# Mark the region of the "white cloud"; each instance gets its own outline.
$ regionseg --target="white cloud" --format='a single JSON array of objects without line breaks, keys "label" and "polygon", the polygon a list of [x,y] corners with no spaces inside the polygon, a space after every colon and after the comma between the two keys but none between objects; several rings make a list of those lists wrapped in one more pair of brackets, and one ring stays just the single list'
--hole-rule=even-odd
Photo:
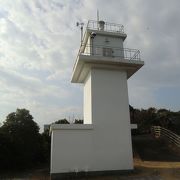
[{"label": "white cloud", "polygon": [[[41,124],[55,120],[73,113],[82,114],[82,90],[80,85],[70,84],[71,73],[80,43],[80,31],[75,25],[77,21],[87,22],[88,19],[96,19],[96,10],[99,9],[100,13],[100,19],[111,22],[122,23],[128,36],[125,45],[127,47],[140,49],[145,65],[140,71],[129,80],[130,103],[136,107],[160,106],[163,102],[158,102],[157,97],[162,95],[156,93],[159,89],[163,90],[169,87],[176,89],[180,89],[180,70],[180,63],[179,59],[180,53],[179,49],[180,43],[179,30],[180,32],[179,10],[180,2],[176,0],[169,1],[165,0],[152,1],[136,0],[132,1],[128,0],[117,1],[101,0],[96,0],[92,1],[86,0],[71,0],[67,1],[57,0],[34,0],[28,1],[20,0],[16,1],[10,0],[6,1],[0,0],[0,81],[0,94],[1,98],[0,105],[0,120],[4,119],[7,114],[13,111],[18,107],[27,108],[31,111],[34,116],[36,121]],[[180,106],[176,101],[173,109],[178,109]],[[174,94],[174,96],[179,96],[179,94]]]}]

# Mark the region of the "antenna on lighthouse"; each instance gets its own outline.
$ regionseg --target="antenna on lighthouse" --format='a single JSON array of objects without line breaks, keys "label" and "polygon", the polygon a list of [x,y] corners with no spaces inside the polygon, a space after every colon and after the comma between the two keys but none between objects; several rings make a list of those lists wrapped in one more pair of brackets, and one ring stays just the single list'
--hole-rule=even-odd
[{"label": "antenna on lighthouse", "polygon": [[83,29],[84,23],[82,22],[77,22],[76,25],[78,27],[80,27],[81,33],[81,44],[82,46],[83,36]]},{"label": "antenna on lighthouse", "polygon": [[99,10],[97,8],[97,22],[99,22]]}]

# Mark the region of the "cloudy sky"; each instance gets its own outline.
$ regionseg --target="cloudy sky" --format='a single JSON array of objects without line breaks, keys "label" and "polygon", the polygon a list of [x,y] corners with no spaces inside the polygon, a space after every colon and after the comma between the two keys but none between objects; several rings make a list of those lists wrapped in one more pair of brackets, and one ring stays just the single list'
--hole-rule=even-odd
[{"label": "cloudy sky", "polygon": [[128,36],[125,43],[125,47],[140,49],[141,53],[141,57],[145,62],[145,66],[139,71],[128,81],[129,89],[129,100],[131,105],[137,108],[159,107],[170,109],[176,111],[180,111],[180,9],[180,0],[107,0],[52,0],[0,0],[0,124],[4,120],[8,113],[13,112],[18,108],[24,108],[29,109],[35,120],[40,126],[65,117],[69,119],[69,117],[82,118],[83,94],[82,85],[74,84],[70,83],[72,68],[76,58],[80,42],[80,31],[76,26],[76,21],[86,23],[90,19],[96,19],[96,12],[99,8],[100,15],[100,19],[110,22],[123,24],[126,32]]}]

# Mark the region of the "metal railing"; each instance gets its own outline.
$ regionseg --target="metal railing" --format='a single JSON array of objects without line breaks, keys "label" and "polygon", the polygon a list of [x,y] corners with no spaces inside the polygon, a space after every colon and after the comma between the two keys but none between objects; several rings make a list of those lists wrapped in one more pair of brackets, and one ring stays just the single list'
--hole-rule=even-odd
[{"label": "metal railing", "polygon": [[131,60],[140,60],[140,51],[135,49],[124,48],[120,48],[107,46],[102,46],[94,45],[96,46],[88,45],[82,45],[79,52],[79,55],[85,55],[94,56],[109,57],[114,58],[118,57],[122,59]]},{"label": "metal railing", "polygon": [[104,25],[103,30],[101,27],[99,22],[103,22],[101,21],[99,21],[89,20],[87,25],[87,29],[96,30],[101,30],[109,32],[124,33],[124,26],[120,24],[119,24],[104,22]]},{"label": "metal railing", "polygon": [[95,45],[97,46],[88,45],[84,45],[82,44],[80,48],[77,56],[76,61],[73,67],[73,71],[75,69],[76,63],[77,65],[79,55],[94,56],[104,57],[111,58],[116,58],[128,60],[133,61],[138,60],[136,61],[140,61],[141,60],[140,55],[140,51],[136,49],[122,48],[113,47],[107,46],[101,46]]},{"label": "metal railing", "polygon": [[180,136],[167,129],[160,126],[152,126],[151,129],[151,131],[156,138],[162,137],[161,136],[166,138],[166,139],[174,144],[178,147],[180,148]]}]

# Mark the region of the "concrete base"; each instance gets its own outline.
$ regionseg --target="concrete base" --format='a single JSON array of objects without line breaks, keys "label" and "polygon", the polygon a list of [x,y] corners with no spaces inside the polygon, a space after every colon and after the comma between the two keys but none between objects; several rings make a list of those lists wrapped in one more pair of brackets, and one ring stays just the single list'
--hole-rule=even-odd
[{"label": "concrete base", "polygon": [[102,176],[117,175],[115,176],[120,175],[125,175],[131,173],[135,172],[133,171],[135,170],[111,170],[109,171],[95,171],[83,172],[79,172],[75,173],[77,172],[63,173],[52,173],[51,176],[51,180],[67,179],[75,179],[86,178],[91,177]]}]

